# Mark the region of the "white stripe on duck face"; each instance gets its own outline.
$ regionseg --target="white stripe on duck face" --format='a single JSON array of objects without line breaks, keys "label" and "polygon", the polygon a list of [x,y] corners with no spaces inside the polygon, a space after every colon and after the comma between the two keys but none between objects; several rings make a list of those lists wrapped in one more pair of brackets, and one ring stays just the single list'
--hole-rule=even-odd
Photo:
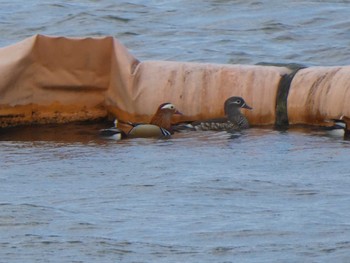
[{"label": "white stripe on duck face", "polygon": [[175,108],[175,106],[173,104],[169,103],[165,104],[161,109],[169,109],[174,110]]}]

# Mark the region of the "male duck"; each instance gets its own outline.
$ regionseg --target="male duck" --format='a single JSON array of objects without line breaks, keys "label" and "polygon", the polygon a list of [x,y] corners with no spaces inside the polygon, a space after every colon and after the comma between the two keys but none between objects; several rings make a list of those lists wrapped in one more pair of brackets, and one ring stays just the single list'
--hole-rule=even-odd
[{"label": "male duck", "polygon": [[109,128],[105,129],[101,129],[99,133],[100,135],[101,136],[110,139],[118,140],[125,139],[127,136],[125,132],[117,128],[118,122],[118,120],[115,120],[114,123],[114,127]]},{"label": "male duck", "polygon": [[327,122],[331,121],[333,124],[333,125],[329,127],[325,127],[327,128],[327,133],[332,136],[339,136],[344,138],[345,139],[350,139],[350,118],[345,116],[342,116],[338,119],[334,119],[326,120]]},{"label": "male duck", "polygon": [[158,108],[156,112],[152,118],[149,124],[132,124],[133,128],[129,131],[128,136],[130,138],[141,138],[154,137],[158,138],[165,137],[170,137],[174,133],[172,128],[171,121],[173,115],[176,114],[182,115],[182,113],[178,111],[174,105],[170,103],[162,103]]},{"label": "male duck", "polygon": [[249,128],[249,123],[246,117],[241,113],[240,109],[243,108],[251,110],[253,107],[248,106],[242,97],[235,96],[227,99],[224,104],[224,109],[225,117],[221,118],[212,119],[206,120],[195,121],[190,124],[195,130],[204,130],[225,131],[240,130]]},{"label": "male duck", "polygon": [[[158,108],[156,112],[152,118],[149,124],[142,123],[138,123],[122,122],[125,124],[132,126],[132,128],[125,136],[121,134],[121,138],[150,138],[148,137],[159,138],[170,137],[173,133],[171,122],[172,116],[175,114],[181,114],[172,103],[162,103]],[[122,131],[115,127],[109,129],[101,130],[100,133],[102,136],[101,132],[107,135],[109,132],[109,136],[113,136],[113,133],[119,133]]]}]

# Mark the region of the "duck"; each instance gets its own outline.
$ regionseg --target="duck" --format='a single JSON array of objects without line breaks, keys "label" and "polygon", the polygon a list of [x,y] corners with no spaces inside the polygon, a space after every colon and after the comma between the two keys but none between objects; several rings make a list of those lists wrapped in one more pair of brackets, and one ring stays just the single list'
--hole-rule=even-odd
[{"label": "duck", "polygon": [[102,129],[99,131],[99,135],[104,138],[117,140],[121,140],[127,138],[127,134],[122,130],[117,128],[118,124],[118,119],[114,120],[114,126],[110,128]]},{"label": "duck", "polygon": [[234,131],[241,130],[249,128],[249,123],[247,119],[241,112],[241,108],[252,110],[252,107],[249,106],[242,97],[234,96],[227,99],[224,104],[224,109],[225,117],[205,120],[201,120],[190,122],[182,126],[194,130],[201,130],[206,131],[210,130],[215,131]]},{"label": "duck", "polygon": [[128,132],[127,137],[130,138],[143,138],[154,137],[159,138],[170,137],[174,132],[171,122],[173,115],[182,115],[182,113],[176,109],[176,107],[170,102],[160,104],[156,112],[151,119],[150,123],[146,124],[142,123],[132,124],[132,129]]},{"label": "duck", "polygon": [[324,121],[329,122],[333,123],[332,124],[331,126],[327,127],[326,128],[327,133],[332,136],[339,137],[341,137],[345,139],[350,139],[350,129],[349,131],[350,125],[350,118],[346,116],[342,115],[339,119],[328,119]]},{"label": "duck", "polygon": [[108,129],[100,130],[100,134],[111,137],[112,136],[120,137],[120,139],[131,138],[169,138],[174,132],[171,121],[174,114],[181,115],[183,114],[175,108],[176,107],[170,102],[160,104],[156,112],[151,119],[150,123],[134,123],[130,122],[120,121],[120,123],[133,127],[126,133],[117,128],[118,120],[115,120],[115,127],[110,128]]}]

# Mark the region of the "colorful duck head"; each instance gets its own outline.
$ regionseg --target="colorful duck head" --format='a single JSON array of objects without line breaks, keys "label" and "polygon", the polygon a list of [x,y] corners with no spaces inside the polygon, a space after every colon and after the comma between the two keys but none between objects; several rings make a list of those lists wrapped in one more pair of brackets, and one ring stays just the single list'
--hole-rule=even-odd
[{"label": "colorful duck head", "polygon": [[177,114],[182,115],[182,113],[177,110],[175,106],[171,103],[162,103],[158,108],[156,112],[152,118],[150,122],[150,124],[152,124],[160,127],[169,131],[171,131],[171,120],[174,114]]}]

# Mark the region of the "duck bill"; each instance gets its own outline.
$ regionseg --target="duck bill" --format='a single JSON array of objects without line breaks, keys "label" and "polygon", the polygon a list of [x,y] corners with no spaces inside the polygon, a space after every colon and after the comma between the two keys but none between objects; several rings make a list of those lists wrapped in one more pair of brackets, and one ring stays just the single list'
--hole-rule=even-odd
[{"label": "duck bill", "polygon": [[243,108],[251,110],[254,109],[245,103],[242,105],[242,109]]},{"label": "duck bill", "polygon": [[179,111],[177,109],[174,113],[174,114],[178,115],[182,115],[184,114]]}]

